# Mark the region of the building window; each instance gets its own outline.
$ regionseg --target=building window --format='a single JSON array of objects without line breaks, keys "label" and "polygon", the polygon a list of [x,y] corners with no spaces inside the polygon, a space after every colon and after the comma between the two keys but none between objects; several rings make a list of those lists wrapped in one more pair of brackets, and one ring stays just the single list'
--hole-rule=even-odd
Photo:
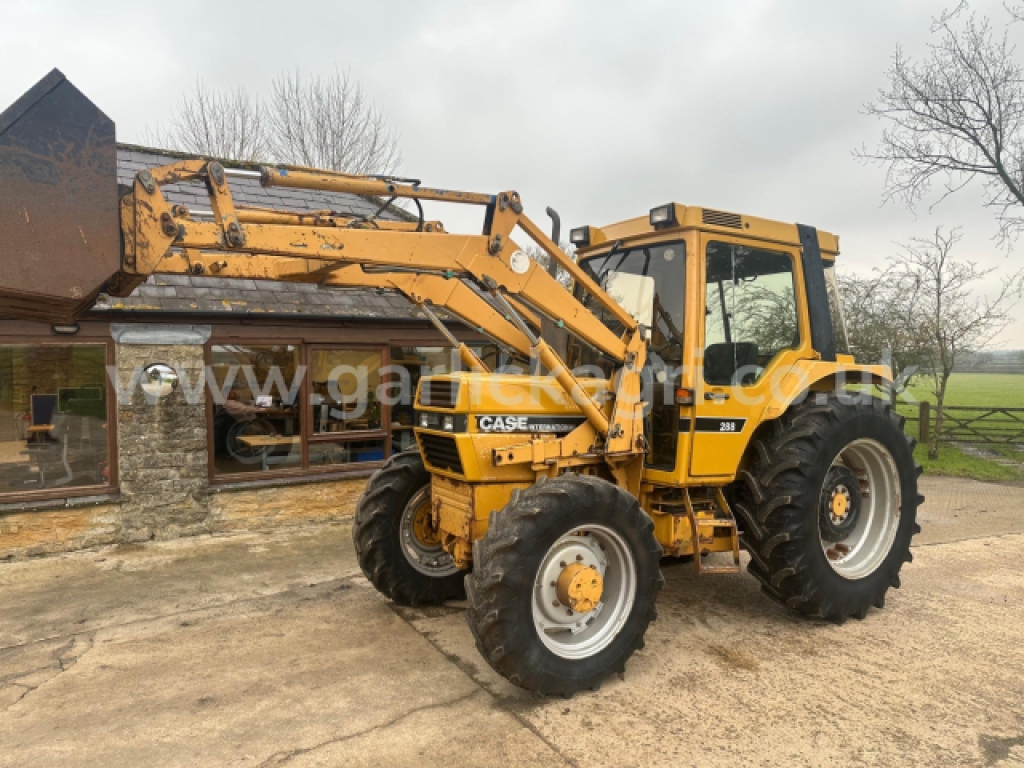
[{"label": "building window", "polygon": [[286,344],[261,346],[213,345],[210,350],[211,396],[213,403],[213,466],[215,475],[237,474],[302,467],[302,413],[299,407],[302,380],[299,346]]},{"label": "building window", "polygon": [[310,399],[312,429],[309,448],[309,466],[317,466],[381,461],[385,458],[388,405],[381,400],[381,372],[383,357],[381,349],[311,348],[309,353]]},{"label": "building window", "polygon": [[106,363],[107,347],[103,344],[43,345],[0,345],[0,493],[19,493],[107,485],[111,480]]},{"label": "building window", "polygon": [[279,344],[212,344],[209,353],[213,446],[212,475],[219,479],[266,473],[315,471],[382,461],[388,453],[390,408],[381,398],[382,371],[386,360],[385,348],[360,348],[295,342]]},{"label": "building window", "polygon": [[[413,402],[417,385],[424,375],[446,373],[460,368],[457,352],[441,346],[364,347],[295,341],[283,343],[212,344],[209,349],[212,450],[212,478],[231,481],[264,473],[313,473],[382,462],[389,454],[415,447]],[[473,345],[474,351],[494,370],[502,361],[494,344]]]}]

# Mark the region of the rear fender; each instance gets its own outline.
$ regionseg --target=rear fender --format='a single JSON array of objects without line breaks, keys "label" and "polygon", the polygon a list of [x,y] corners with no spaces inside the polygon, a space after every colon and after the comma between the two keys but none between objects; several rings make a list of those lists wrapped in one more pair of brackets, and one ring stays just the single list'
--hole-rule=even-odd
[{"label": "rear fender", "polygon": [[873,386],[886,386],[892,383],[892,372],[888,366],[855,364],[852,359],[844,360],[841,355],[838,362],[800,361],[791,367],[771,390],[771,399],[766,405],[762,415],[762,421],[769,421],[777,418],[793,405],[802,402],[818,393],[822,394],[839,390],[855,390],[866,391]]}]

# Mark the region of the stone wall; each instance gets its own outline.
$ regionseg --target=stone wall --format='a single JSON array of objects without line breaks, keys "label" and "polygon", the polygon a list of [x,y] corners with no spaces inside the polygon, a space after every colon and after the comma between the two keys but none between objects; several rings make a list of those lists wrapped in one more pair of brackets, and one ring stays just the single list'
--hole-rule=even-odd
[{"label": "stone wall", "polygon": [[[195,385],[202,375],[204,365],[203,346],[196,344],[122,344],[117,345],[117,370],[122,391],[118,404],[118,460],[122,510],[122,538],[131,541],[191,535],[208,531],[206,494],[208,473],[205,391]],[[150,398],[138,385],[127,391],[134,375],[150,364],[165,364],[180,372],[185,385],[160,398]]]},{"label": "stone wall", "polygon": [[[221,489],[208,491],[203,502],[204,517],[195,524],[164,529],[154,515],[138,512],[122,501],[92,502],[84,500],[73,505],[47,509],[40,505],[21,511],[0,511],[0,560],[72,551],[90,547],[135,541],[148,537],[140,535],[139,518],[149,520],[154,538],[171,538],[171,530],[178,536],[205,532],[216,533],[246,530],[264,530],[313,523],[341,522],[350,519],[366,482],[366,477],[337,480],[317,481],[252,488]],[[124,526],[126,509],[135,516],[128,527]],[[137,497],[132,504],[138,504],[141,498]]]},{"label": "stone wall", "polygon": [[0,559],[57,553],[116,543],[121,529],[121,507],[119,503],[80,503],[75,505],[49,509],[34,506],[23,511],[0,513]]},{"label": "stone wall", "polygon": [[210,494],[208,524],[211,530],[221,531],[266,529],[308,522],[324,522],[351,517],[357,502],[366,484],[366,478],[354,478],[339,481],[304,483],[291,485],[215,492]]}]

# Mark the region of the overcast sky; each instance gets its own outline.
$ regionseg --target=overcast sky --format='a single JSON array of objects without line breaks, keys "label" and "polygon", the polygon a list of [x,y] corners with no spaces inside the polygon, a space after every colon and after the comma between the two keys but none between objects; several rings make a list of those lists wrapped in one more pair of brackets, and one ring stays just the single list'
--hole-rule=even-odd
[{"label": "overcast sky", "polygon": [[[5,106],[56,65],[116,122],[121,141],[142,142],[146,127],[157,128],[199,76],[210,86],[264,89],[282,68],[323,75],[347,66],[384,111],[401,136],[403,171],[435,186],[483,191],[518,190],[532,218],[544,222],[547,204],[561,212],[565,226],[608,223],[646,213],[651,207],[671,200],[818,226],[840,235],[843,267],[860,271],[884,264],[901,240],[929,234],[936,224],[963,226],[962,255],[1007,272],[1024,261],[1024,242],[1007,256],[991,241],[996,226],[970,190],[930,211],[880,205],[883,170],[856,162],[850,150],[875,140],[879,127],[860,110],[884,83],[884,72],[898,43],[913,55],[924,51],[931,18],[947,4],[925,0],[764,0],[648,2],[389,2],[193,2],[5,1],[0,29],[0,106]],[[478,228],[477,219],[451,207],[429,211],[451,228]],[[1024,307],[1019,307],[1016,322],[999,340],[1004,347],[1024,348]],[[1003,21],[1000,1],[971,3]]]}]

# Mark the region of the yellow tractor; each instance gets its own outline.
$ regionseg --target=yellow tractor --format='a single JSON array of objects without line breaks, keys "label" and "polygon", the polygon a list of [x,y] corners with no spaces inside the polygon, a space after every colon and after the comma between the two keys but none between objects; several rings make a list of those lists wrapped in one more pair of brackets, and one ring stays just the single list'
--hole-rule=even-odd
[{"label": "yellow tractor", "polygon": [[[216,160],[186,161],[139,173],[130,189],[116,189],[113,125],[56,70],[0,116],[0,253],[7,268],[0,278],[2,315],[70,320],[88,308],[99,290],[123,296],[148,275],[159,272],[313,282],[340,288],[369,286],[399,292],[420,308],[459,352],[464,371],[422,379],[416,397],[416,450],[394,455],[373,475],[357,508],[352,534],[360,565],[370,583],[395,603],[420,606],[467,598],[467,620],[483,658],[511,682],[539,693],[570,695],[621,671],[655,617],[662,557],[690,559],[698,573],[736,573],[744,550],[764,594],[805,615],[840,622],[881,607],[909,554],[920,502],[912,442],[888,401],[870,394],[892,386],[888,367],[858,364],[849,356],[834,271],[839,239],[810,227],[669,202],[621,223],[572,229],[573,260],[527,216],[517,193],[480,194],[426,187],[416,181],[279,166],[228,166]],[[240,175],[260,178],[261,184],[402,199],[482,206],[485,222],[481,234],[451,234],[435,221],[397,222],[236,206],[229,179]],[[492,371],[438,318],[438,307],[530,362],[530,372]],[[197,182],[206,186],[210,207],[200,211],[167,204],[165,185]],[[512,239],[514,231],[545,253],[552,268],[543,267]]]}]

